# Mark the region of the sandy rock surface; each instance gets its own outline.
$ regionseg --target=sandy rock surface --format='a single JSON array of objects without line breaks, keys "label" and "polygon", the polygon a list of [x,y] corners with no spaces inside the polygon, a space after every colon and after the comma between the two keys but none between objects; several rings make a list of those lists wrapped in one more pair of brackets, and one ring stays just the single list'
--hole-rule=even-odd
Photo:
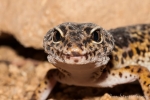
[{"label": "sandy rock surface", "polygon": [[73,22],[93,22],[107,29],[114,28],[119,26],[123,26],[128,25],[140,23],[150,23],[150,0],[123,0],[125,1],[119,0],[87,0],[85,3],[85,0],[78,0],[80,1],[74,0],[41,0],[0,0],[0,31],[9,32],[9,33],[14,35],[23,45],[27,47],[42,48],[42,43],[43,37],[49,29],[61,23],[70,21]]}]

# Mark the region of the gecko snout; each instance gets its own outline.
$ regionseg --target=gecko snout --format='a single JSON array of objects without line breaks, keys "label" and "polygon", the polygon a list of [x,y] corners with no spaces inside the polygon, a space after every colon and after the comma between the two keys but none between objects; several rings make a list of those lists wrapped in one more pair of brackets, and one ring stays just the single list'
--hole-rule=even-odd
[{"label": "gecko snout", "polygon": [[85,54],[86,52],[83,50],[81,44],[80,47],[78,43],[78,45],[76,44],[72,44],[72,47],[68,49],[67,55],[68,54],[70,54],[72,56],[81,56]]}]

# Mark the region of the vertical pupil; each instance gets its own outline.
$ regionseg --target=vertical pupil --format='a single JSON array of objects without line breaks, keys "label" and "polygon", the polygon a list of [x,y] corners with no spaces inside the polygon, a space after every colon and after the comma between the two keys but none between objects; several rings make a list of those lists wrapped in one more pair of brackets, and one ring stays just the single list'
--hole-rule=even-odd
[{"label": "vertical pupil", "polygon": [[100,37],[101,39],[100,34],[98,30],[93,32],[93,36],[92,36],[94,41],[99,42],[100,42]]},{"label": "vertical pupil", "polygon": [[97,41],[98,41],[98,33],[96,32],[94,32],[94,40]]},{"label": "vertical pupil", "polygon": [[53,38],[55,42],[60,41],[61,37],[60,33],[58,32],[60,31],[55,30],[54,34],[54,38]]}]

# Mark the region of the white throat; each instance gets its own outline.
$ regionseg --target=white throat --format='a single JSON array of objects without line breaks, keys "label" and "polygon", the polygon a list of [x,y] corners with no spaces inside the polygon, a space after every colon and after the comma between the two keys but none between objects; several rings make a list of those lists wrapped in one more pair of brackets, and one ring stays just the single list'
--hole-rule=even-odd
[{"label": "white throat", "polygon": [[78,65],[80,64],[68,64],[60,62],[56,62],[54,66],[58,68],[59,70],[60,68],[68,72],[68,74],[69,72],[71,76],[70,77],[76,81],[83,81],[87,82],[87,80],[90,80],[94,72],[98,71],[98,69],[99,71],[101,67],[102,67],[104,66],[99,66],[99,67],[95,65],[97,64],[93,63],[83,64]]}]

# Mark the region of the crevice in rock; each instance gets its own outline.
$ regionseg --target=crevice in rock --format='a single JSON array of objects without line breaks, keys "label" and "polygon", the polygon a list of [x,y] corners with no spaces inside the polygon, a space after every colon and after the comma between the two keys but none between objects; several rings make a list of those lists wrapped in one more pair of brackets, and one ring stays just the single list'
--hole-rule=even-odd
[{"label": "crevice in rock", "polygon": [[[0,34],[0,46],[8,46],[15,50],[16,51],[18,55],[23,56],[25,58],[35,59],[36,60],[43,61],[47,60],[47,55],[44,51],[43,49],[35,49],[31,47],[26,48],[26,46],[25,48],[22,44],[18,43],[20,42],[16,40],[14,36],[9,34],[10,33],[2,32]],[[41,41],[42,43],[42,40]]]}]

